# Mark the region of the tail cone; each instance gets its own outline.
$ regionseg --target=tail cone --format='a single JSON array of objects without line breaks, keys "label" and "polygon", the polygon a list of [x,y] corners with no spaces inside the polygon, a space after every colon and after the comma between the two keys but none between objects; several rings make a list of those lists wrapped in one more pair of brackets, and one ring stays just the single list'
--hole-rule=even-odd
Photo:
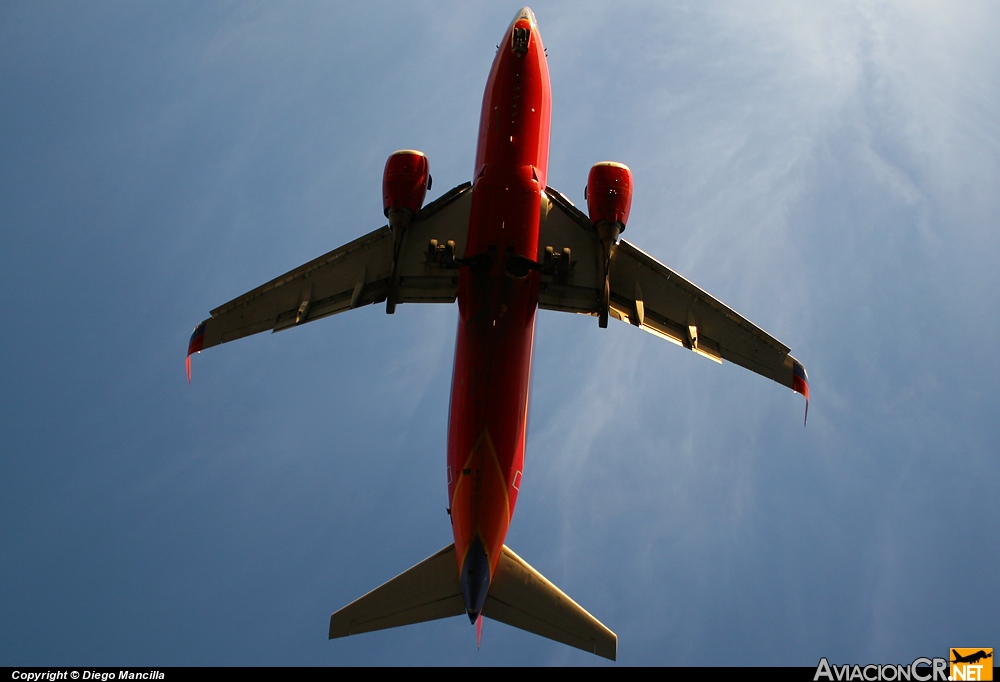
[{"label": "tail cone", "polygon": [[479,537],[476,535],[469,547],[462,567],[461,584],[466,610],[471,623],[475,624],[482,610],[489,589],[490,581],[489,558]]}]

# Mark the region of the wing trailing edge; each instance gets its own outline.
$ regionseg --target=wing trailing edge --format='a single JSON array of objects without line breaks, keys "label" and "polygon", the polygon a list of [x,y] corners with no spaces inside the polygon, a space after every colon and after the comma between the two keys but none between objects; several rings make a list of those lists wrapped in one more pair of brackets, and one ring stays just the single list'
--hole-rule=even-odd
[{"label": "wing trailing edge", "polygon": [[[505,545],[491,582],[483,613],[486,617],[615,661],[617,651],[617,636]],[[460,583],[454,545],[450,545],[334,613],[330,618],[329,639],[466,614]]]}]

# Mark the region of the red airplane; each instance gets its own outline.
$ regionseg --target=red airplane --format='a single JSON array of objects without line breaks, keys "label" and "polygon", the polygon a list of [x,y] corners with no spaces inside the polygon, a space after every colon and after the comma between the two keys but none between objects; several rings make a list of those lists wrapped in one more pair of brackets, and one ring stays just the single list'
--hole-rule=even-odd
[{"label": "red airplane", "polygon": [[786,346],[701,289],[619,237],[628,220],[632,190],[632,173],[623,163],[601,162],[591,168],[585,192],[589,216],[581,212],[561,193],[547,186],[551,93],[545,52],[533,12],[526,7],[516,13],[497,50],[484,95],[473,179],[423,207],[431,182],[427,157],[416,150],[395,151],[387,160],[383,181],[384,212],[389,224],[218,307],[193,331],[186,363],[190,382],[190,354],[265,330],[278,331],[383,300],[390,315],[399,303],[458,301],[459,317],[449,419],[447,475],[454,543],[331,615],[329,637],[333,638],[463,614],[476,624],[478,639],[485,616],[614,660],[618,637],[504,545],[522,481],[533,335],[537,308],[592,315],[603,328],[613,316],[717,362],[727,359],[803,394],[808,402],[807,374]]}]

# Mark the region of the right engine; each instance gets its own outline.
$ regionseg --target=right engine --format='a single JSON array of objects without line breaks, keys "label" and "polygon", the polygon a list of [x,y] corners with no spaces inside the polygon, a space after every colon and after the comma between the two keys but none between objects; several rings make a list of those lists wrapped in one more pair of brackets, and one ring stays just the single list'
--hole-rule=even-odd
[{"label": "right engine", "polygon": [[610,289],[609,276],[612,251],[620,234],[625,228],[630,211],[632,194],[632,175],[630,169],[622,163],[604,161],[591,167],[585,192],[590,219],[597,232],[602,251],[601,258],[603,265],[603,288],[599,302],[598,314],[600,327],[605,328],[608,323],[610,300]]},{"label": "right engine", "polygon": [[616,162],[604,161],[596,164],[591,168],[585,190],[585,195],[592,224],[597,226],[602,222],[618,225],[618,232],[624,231],[630,211],[632,196],[632,173],[626,165]]}]

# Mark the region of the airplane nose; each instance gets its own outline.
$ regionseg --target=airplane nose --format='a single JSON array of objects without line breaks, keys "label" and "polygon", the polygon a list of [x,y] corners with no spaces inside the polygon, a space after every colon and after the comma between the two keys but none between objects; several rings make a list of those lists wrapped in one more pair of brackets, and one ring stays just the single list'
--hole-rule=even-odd
[{"label": "airplane nose", "polygon": [[535,16],[533,12],[529,7],[525,6],[520,9],[515,16],[512,23],[516,23],[519,19],[527,19],[533,28],[535,28],[537,24]]},{"label": "airplane nose", "polygon": [[462,567],[461,584],[466,610],[471,622],[475,623],[483,608],[490,584],[489,558],[478,535],[477,535],[470,544]]}]

